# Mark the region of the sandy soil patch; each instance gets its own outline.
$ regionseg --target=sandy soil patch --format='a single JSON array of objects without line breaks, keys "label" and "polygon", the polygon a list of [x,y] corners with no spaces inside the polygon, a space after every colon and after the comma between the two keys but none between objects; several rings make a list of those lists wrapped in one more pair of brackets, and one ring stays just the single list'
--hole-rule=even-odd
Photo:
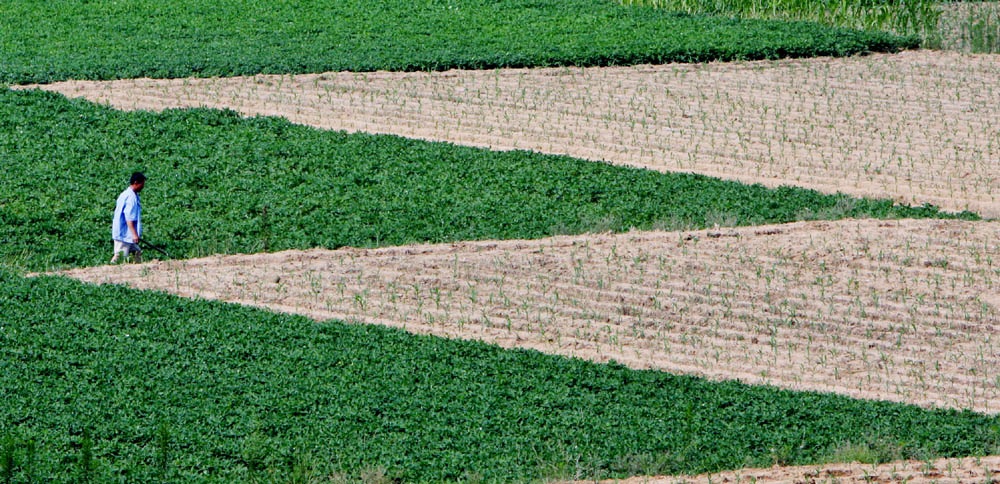
[{"label": "sandy soil patch", "polygon": [[638,232],[558,237],[532,241],[475,242],[368,249],[290,251],[270,254],[221,256],[184,261],[73,269],[63,274],[94,283],[124,283],[133,287],[259,306],[321,319],[334,318],[403,328],[411,332],[477,340],[604,362],[613,359],[629,366],[782,387],[995,413],[1000,411],[1000,347],[994,340],[1000,332],[1000,224],[987,222],[851,220],[684,232]]},{"label": "sandy soil patch", "polygon": [[895,462],[879,465],[869,465],[853,463],[816,466],[777,467],[762,469],[751,469],[694,476],[637,477],[624,480],[601,481],[605,484],[715,484],[726,483],[730,484],[747,483],[765,484],[874,483],[949,484],[993,482],[994,477],[1000,474],[1000,456],[979,457],[981,458],[943,459],[928,462],[920,461]]},{"label": "sandy soil patch", "polygon": [[1000,180],[994,167],[1000,159],[1000,56],[911,50],[900,54],[847,58],[600,68],[525,69],[431,73],[341,73],[265,76],[226,79],[130,80],[106,82],[65,82],[40,87],[128,110],[202,106],[233,109],[247,115],[273,115],[320,128],[392,134],[503,150],[526,149],[665,171],[691,172],[770,186],[795,185],[824,191],[890,198],[910,204],[931,203],[950,210],[971,209],[991,217],[1000,216]]}]

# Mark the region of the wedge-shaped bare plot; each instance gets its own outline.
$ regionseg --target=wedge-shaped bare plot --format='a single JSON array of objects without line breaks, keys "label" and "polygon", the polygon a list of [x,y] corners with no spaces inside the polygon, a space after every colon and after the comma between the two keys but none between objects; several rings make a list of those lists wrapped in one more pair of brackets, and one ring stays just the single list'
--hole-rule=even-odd
[{"label": "wedge-shaped bare plot", "polygon": [[845,463],[816,466],[775,467],[763,469],[747,469],[694,476],[635,477],[630,479],[602,481],[602,484],[714,484],[722,483],[733,484],[807,484],[898,483],[921,484],[939,484],[988,483],[993,481],[1000,472],[1000,456],[988,456],[957,459],[942,459],[931,461],[912,461],[894,462],[878,465],[870,465],[855,463]]},{"label": "wedge-shaped bare plot", "polygon": [[263,76],[228,79],[132,80],[108,82],[72,82],[49,85],[43,88],[128,109],[155,109],[196,106],[231,108],[247,115],[275,115],[322,128],[385,133],[498,149],[527,149],[666,171],[691,172],[772,186],[792,185],[859,196],[884,197],[911,204],[933,203],[949,210],[970,209],[991,217],[1000,216],[1000,80],[1000,56],[914,51],[899,54],[849,58],[606,68],[569,68],[518,70]]},{"label": "wedge-shaped bare plot", "polygon": [[849,220],[688,232],[643,232],[559,237],[534,241],[477,242],[370,249],[317,250],[215,257],[185,261],[75,269],[65,274],[96,283],[126,283],[134,287],[261,306],[323,319],[333,318],[400,327],[412,332],[471,339],[602,361],[613,359],[636,368],[654,368],[679,373],[933,406],[964,408],[993,413],[1000,411],[1000,324],[996,305],[1000,298],[1000,224],[986,222]]}]

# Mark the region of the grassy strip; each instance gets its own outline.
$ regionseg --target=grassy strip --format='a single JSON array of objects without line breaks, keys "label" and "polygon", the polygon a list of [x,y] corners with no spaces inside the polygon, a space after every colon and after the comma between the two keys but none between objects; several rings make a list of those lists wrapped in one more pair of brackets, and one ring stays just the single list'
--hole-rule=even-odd
[{"label": "grassy strip", "polygon": [[850,31],[805,23],[789,23],[694,16],[642,7],[628,7],[609,0],[342,0],[250,2],[239,0],[176,0],[162,3],[137,0],[55,1],[13,0],[0,3],[0,18],[5,19],[0,34],[0,83],[33,83],[69,79],[106,79],[144,77],[226,76],[262,73],[297,73],[339,70],[432,70],[571,65],[611,65],[854,54],[867,51],[891,51],[916,46],[916,40],[883,33]]},{"label": "grassy strip", "polygon": [[833,26],[862,29],[878,29],[917,35],[925,34],[935,27],[940,16],[939,0],[736,0],[623,0],[624,4],[646,5],[664,9],[707,14],[752,18],[811,21]]},{"label": "grassy strip", "polygon": [[[408,482],[455,481],[518,482],[544,477],[621,477],[638,473],[691,473],[781,463],[797,464],[823,461],[847,448],[879,453],[880,459],[978,455],[998,451],[998,418],[957,411],[931,411],[912,406],[725,383],[550,356],[531,351],[508,351],[486,344],[417,336],[376,326],[321,322],[242,307],[108,286],[91,286],[55,276],[31,280],[0,272],[0,382],[4,404],[0,408],[0,433],[10,445],[12,483],[32,473],[39,482],[306,482],[379,473]],[[28,441],[35,442],[28,468]]]},{"label": "grassy strip", "polygon": [[1000,2],[992,1],[978,2],[952,3],[941,7],[944,12],[939,20],[936,30],[925,39],[924,43],[927,47],[976,53],[1000,53]]},{"label": "grassy strip", "polygon": [[998,26],[999,15],[995,2],[934,0],[668,0],[619,0],[626,5],[651,6],[671,11],[680,11],[696,14],[721,15],[741,18],[815,22],[834,27],[869,30],[874,29],[922,38],[922,46],[926,48],[957,50],[976,53],[1000,53],[1000,30]]},{"label": "grassy strip", "polygon": [[278,118],[244,119],[231,112],[208,110],[177,110],[164,113],[122,112],[45,92],[1,90],[0,95],[0,146],[4,167],[0,177],[0,263],[24,271],[105,263],[110,256],[110,221],[115,199],[134,169],[141,169],[151,178],[143,194],[145,235],[152,241],[166,244],[175,258],[221,253],[270,251],[295,248],[390,245],[427,241],[535,238],[561,233],[637,228],[676,228],[773,223],[809,218],[872,217],[945,217],[933,207],[909,208],[884,200],[857,199],[790,187],[773,189],[687,174],[669,174],[522,151],[498,152],[394,137],[332,132],[294,125]]}]

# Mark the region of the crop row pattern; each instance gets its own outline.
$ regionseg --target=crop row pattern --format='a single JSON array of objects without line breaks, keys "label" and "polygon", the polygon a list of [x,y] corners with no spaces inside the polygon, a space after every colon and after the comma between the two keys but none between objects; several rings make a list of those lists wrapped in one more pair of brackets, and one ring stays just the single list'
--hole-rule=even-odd
[{"label": "crop row pattern", "polygon": [[389,0],[246,2],[238,0],[177,0],[169,2],[147,2],[136,0],[43,2],[16,0],[0,4],[2,60],[0,64],[0,83],[30,83],[74,79],[107,79],[145,77],[229,76],[262,73],[295,73],[339,71],[474,69],[566,65],[612,65],[855,54],[868,51],[893,51],[918,45],[918,39],[884,33],[843,30],[802,22],[794,23],[689,15],[642,7],[629,7],[603,0],[423,0],[419,1]]},{"label": "crop row pattern", "polygon": [[409,482],[454,481],[477,476],[488,482],[522,481],[554,472],[563,477],[620,477],[639,472],[697,472],[785,461],[806,464],[845,442],[870,442],[901,449],[902,457],[956,456],[997,451],[997,418],[965,412],[924,410],[917,407],[705,380],[499,348],[479,343],[412,335],[380,327],[317,321],[214,302],[182,300],[162,293],[139,292],[115,286],[92,286],[53,276],[31,279],[0,273],[0,432],[15,444],[13,482],[22,482],[27,440],[35,441],[32,474],[42,482],[71,482],[85,473],[96,481],[155,482],[158,474],[166,482],[247,482],[257,473],[283,482],[288,471],[322,478],[376,469]]}]

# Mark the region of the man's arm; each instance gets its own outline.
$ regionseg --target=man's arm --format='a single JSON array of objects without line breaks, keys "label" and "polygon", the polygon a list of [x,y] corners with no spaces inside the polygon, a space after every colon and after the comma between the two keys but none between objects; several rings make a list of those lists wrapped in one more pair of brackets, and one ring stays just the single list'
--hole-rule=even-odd
[{"label": "man's arm", "polygon": [[133,239],[133,243],[138,244],[139,242],[139,236],[136,229],[135,225],[135,221],[130,220],[126,220],[126,222]]},{"label": "man's arm", "polygon": [[123,211],[125,220],[133,239],[133,243],[138,244],[139,242],[139,233],[138,235],[136,224],[139,217],[138,199],[134,197],[129,197],[126,201]]}]

